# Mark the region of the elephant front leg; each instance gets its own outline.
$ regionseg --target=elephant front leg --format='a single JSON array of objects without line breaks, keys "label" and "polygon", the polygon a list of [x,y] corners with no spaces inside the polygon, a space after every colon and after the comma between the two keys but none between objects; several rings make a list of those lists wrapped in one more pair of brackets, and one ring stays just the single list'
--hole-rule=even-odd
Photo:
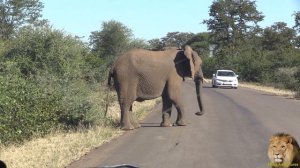
[{"label": "elephant front leg", "polygon": [[162,112],[162,121],[161,126],[166,127],[171,127],[172,125],[171,121],[170,121],[172,106],[172,104],[169,98],[167,97],[163,97],[162,99],[163,103]]}]

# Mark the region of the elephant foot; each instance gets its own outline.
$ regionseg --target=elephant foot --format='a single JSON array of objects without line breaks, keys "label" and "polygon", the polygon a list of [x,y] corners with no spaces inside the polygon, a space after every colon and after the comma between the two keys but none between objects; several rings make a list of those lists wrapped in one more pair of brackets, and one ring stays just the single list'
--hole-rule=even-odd
[{"label": "elephant foot", "polygon": [[122,125],[121,125],[120,129],[123,130],[132,130],[136,128],[130,124],[124,125],[126,124]]},{"label": "elephant foot", "polygon": [[204,112],[202,111],[198,112],[197,112],[194,114],[200,116],[204,114]]},{"label": "elephant foot", "polygon": [[132,123],[133,127],[136,128],[140,128],[142,126],[138,123]]},{"label": "elephant foot", "polygon": [[172,127],[174,125],[172,123],[168,122],[163,122],[159,125],[162,127]]},{"label": "elephant foot", "polygon": [[188,124],[182,121],[176,121],[176,125],[181,126],[186,126]]}]

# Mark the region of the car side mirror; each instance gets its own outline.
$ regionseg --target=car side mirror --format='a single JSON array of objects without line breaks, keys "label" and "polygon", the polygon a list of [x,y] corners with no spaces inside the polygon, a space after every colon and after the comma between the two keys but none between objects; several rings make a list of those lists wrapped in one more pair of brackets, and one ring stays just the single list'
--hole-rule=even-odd
[{"label": "car side mirror", "polygon": [[236,75],[237,79],[239,76],[240,75]]},{"label": "car side mirror", "polygon": [[214,77],[217,75],[213,74],[213,78]]}]

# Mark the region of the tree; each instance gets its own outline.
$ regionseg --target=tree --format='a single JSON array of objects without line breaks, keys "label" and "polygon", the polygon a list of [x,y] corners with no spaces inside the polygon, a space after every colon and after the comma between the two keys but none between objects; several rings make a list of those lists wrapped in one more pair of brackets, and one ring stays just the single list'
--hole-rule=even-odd
[{"label": "tree", "polygon": [[160,39],[156,38],[157,39],[153,39],[148,41],[150,49],[154,51],[160,51],[164,49],[165,45]]},{"label": "tree", "polygon": [[202,22],[207,24],[209,30],[211,30],[214,40],[219,46],[230,45],[234,46],[238,44],[245,39],[247,33],[253,31],[254,31],[258,28],[257,23],[263,20],[264,15],[263,17],[262,13],[257,11],[256,8],[255,1],[247,0],[215,0],[210,7],[210,12],[209,14],[211,18]]},{"label": "tree", "polygon": [[45,20],[40,20],[38,19],[42,16],[41,12],[44,6],[43,5],[39,0],[5,0],[1,2],[0,3],[0,38],[3,39],[8,39],[21,27],[25,25],[32,24],[40,24],[45,22]]},{"label": "tree", "polygon": [[295,18],[295,26],[293,27],[294,29],[299,35],[296,37],[295,42],[296,47],[300,48],[300,11],[299,11],[294,14]]},{"label": "tree", "polygon": [[145,49],[149,49],[149,45],[147,43],[144,39],[134,38],[136,39],[133,39],[130,41],[129,48],[136,48]]},{"label": "tree", "polygon": [[297,30],[298,33],[300,33],[300,11],[296,12],[295,11],[294,17],[295,15],[295,26],[293,28]]},{"label": "tree", "polygon": [[165,37],[161,38],[162,44],[163,42],[166,47],[180,47],[178,48],[182,47],[182,45],[186,44],[187,41],[191,39],[194,35],[193,33],[179,32],[169,32]]},{"label": "tree", "polygon": [[180,48],[188,42],[194,35],[193,33],[181,32],[168,32],[166,36],[159,39],[158,38],[150,40],[147,42],[151,45],[150,46],[151,49],[156,51],[163,50],[167,47],[176,47]]},{"label": "tree", "polygon": [[202,32],[204,33],[200,33],[196,34],[185,43],[191,46],[191,47],[201,55],[203,56],[203,55],[207,56],[209,52],[209,45],[212,43],[210,39],[210,33],[206,32]]},{"label": "tree", "polygon": [[92,51],[94,52],[101,57],[104,58],[116,57],[116,56],[124,51],[130,46],[130,42],[133,35],[132,36],[132,31],[120,22],[113,20],[105,22],[102,23],[102,29],[99,31],[95,31],[91,32],[90,39],[90,44],[92,47]]},{"label": "tree", "polygon": [[271,26],[264,29],[263,34],[262,44],[264,49],[271,50],[285,49],[294,47],[293,41],[296,37],[296,31],[291,28],[287,27],[287,24],[283,22],[276,22]]}]

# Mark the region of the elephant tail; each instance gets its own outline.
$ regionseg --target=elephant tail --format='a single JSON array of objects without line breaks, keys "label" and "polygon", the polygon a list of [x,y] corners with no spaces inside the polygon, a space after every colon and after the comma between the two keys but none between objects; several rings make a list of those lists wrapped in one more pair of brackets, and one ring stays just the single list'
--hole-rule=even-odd
[{"label": "elephant tail", "polygon": [[106,117],[107,115],[109,104],[109,93],[113,85],[112,83],[112,79],[114,75],[113,70],[114,72],[113,68],[109,71],[108,78],[108,86],[109,88],[107,89],[106,98],[106,104],[104,116]]},{"label": "elephant tail", "polygon": [[112,87],[113,83],[112,85],[112,79],[114,75],[113,71],[113,67],[109,72],[108,77],[108,86],[111,87]]}]

